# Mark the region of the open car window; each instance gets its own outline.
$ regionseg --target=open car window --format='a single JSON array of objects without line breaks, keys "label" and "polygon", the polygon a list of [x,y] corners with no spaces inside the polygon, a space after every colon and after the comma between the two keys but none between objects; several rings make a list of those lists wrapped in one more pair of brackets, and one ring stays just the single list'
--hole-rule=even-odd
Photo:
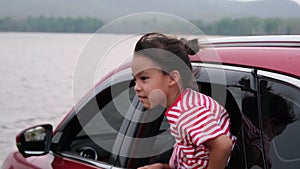
[{"label": "open car window", "polygon": [[116,141],[117,136],[119,132],[125,132],[127,128],[121,128],[122,125],[127,119],[126,115],[128,111],[134,107],[133,99],[135,95],[133,88],[132,78],[130,74],[124,74],[116,80],[113,78],[109,79],[91,93],[88,100],[78,106],[73,115],[66,123],[63,128],[59,130],[58,134],[60,139],[57,145],[56,152],[64,156],[91,164],[103,168],[109,168],[114,165],[114,161],[110,160],[112,149]]},{"label": "open car window", "polygon": [[[126,133],[124,141],[120,147],[120,154],[114,157],[114,160],[117,167],[121,167],[136,168],[145,165],[158,162],[168,163],[170,157],[172,153],[172,148],[174,144],[174,140],[170,134],[168,122],[163,118],[164,110],[159,108],[149,111],[151,112],[135,113],[134,117],[135,120],[131,121],[128,130],[131,133]],[[200,71],[200,76],[196,77],[197,83],[201,92],[214,98],[226,108],[230,115],[232,123],[232,132],[240,138],[244,137],[240,133],[242,125],[241,121],[242,115],[242,103],[244,96],[252,94],[255,89],[254,82],[254,78],[252,70],[239,69],[235,67],[225,67],[203,67],[199,66],[194,68]],[[244,154],[245,144],[242,138],[238,149],[234,149],[232,152],[240,158],[231,158],[232,164],[236,162],[236,164],[246,166],[246,160],[240,160],[246,158]],[[156,120],[147,120],[149,114],[159,114],[162,116],[157,116]],[[223,81],[216,79],[220,73],[223,73],[224,77]],[[140,140],[134,138],[136,138],[148,138]],[[122,154],[122,152],[126,152],[126,154]]]}]

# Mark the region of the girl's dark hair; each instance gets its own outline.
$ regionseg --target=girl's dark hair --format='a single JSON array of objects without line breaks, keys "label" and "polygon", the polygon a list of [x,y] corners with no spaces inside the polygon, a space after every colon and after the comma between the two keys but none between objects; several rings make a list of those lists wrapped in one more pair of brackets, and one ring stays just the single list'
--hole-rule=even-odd
[{"label": "girl's dark hair", "polygon": [[195,55],[199,50],[198,39],[189,40],[189,41],[183,38],[179,39],[175,37],[166,35],[159,33],[148,33],[141,37],[137,42],[134,50],[135,54],[140,54],[147,57],[151,59],[160,66],[165,73],[169,73],[176,69],[181,75],[183,86],[185,88],[189,87],[193,87],[192,84],[193,77],[192,72],[192,67],[191,62],[188,55]]}]

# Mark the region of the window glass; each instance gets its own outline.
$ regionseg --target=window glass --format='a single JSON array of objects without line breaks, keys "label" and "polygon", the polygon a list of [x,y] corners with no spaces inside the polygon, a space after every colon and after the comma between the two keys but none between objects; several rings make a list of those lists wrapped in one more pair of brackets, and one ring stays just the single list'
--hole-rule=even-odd
[{"label": "window glass", "polygon": [[110,159],[112,150],[118,135],[121,130],[121,127],[125,120],[126,113],[129,111],[132,106],[132,102],[134,95],[132,84],[128,81],[115,84],[103,90],[99,93],[86,104],[77,114],[77,118],[81,127],[77,134],[70,142],[71,147],[71,151],[80,156],[85,160],[95,160],[104,162],[109,163],[113,163]]},{"label": "window glass", "polygon": [[83,127],[83,130],[77,135],[79,136],[83,135],[87,133],[90,135],[94,135],[110,133],[117,133],[119,130],[121,125],[124,118],[125,113],[129,110],[130,103],[128,100],[128,91],[125,91],[116,96],[111,100],[105,106],[101,108],[97,114]]},{"label": "window glass", "polygon": [[[231,158],[227,167],[229,169],[242,168],[254,168],[258,166],[253,164],[251,157],[253,151],[253,146],[260,145],[259,147],[254,149],[255,150],[259,150],[255,154],[262,162],[262,155],[263,151],[261,142],[259,129],[253,124],[251,120],[257,121],[257,119],[249,119],[248,117],[257,116],[257,109],[255,109],[257,104],[256,99],[253,76],[250,72],[239,71],[239,68],[233,69],[201,68],[201,73],[197,80],[199,86],[200,92],[210,96],[223,105],[229,114],[231,121],[231,133],[237,136],[237,140],[232,153]],[[215,79],[221,74],[225,75],[225,79],[222,81]],[[253,103],[252,101],[250,105],[248,102],[248,98],[253,98]],[[243,114],[246,112],[248,114]]]},{"label": "window glass", "polygon": [[299,88],[280,81],[276,81],[268,79],[261,79],[260,82],[261,95],[262,117],[263,131],[266,137],[265,138],[269,142],[268,146],[265,146],[266,157],[268,168],[272,168],[277,169],[285,168],[294,169],[299,168],[300,164],[300,137],[299,133],[300,125],[299,115],[300,111],[300,90]]}]

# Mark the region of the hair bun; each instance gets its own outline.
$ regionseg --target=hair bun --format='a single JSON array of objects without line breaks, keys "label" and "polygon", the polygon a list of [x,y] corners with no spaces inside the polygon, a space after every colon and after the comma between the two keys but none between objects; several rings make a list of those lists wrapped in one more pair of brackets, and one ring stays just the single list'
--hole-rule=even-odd
[{"label": "hair bun", "polygon": [[188,42],[186,39],[182,38],[179,40],[181,41],[185,44],[185,48],[189,56],[190,55],[195,55],[199,50],[199,44],[197,39],[188,40]]}]

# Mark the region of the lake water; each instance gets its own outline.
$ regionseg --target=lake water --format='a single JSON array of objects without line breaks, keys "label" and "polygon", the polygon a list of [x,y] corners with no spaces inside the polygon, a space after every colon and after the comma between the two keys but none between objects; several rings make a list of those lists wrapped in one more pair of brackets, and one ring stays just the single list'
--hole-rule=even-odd
[{"label": "lake water", "polygon": [[33,125],[43,123],[51,123],[55,126],[63,117],[73,105],[72,92],[72,79],[74,67],[76,59],[79,54],[82,47],[89,38],[90,34],[57,34],[35,33],[0,33],[0,73],[1,77],[0,104],[0,128],[1,132],[0,145],[1,153],[0,160],[1,164],[7,154],[11,151],[16,149],[15,144],[15,136],[20,130]]}]

